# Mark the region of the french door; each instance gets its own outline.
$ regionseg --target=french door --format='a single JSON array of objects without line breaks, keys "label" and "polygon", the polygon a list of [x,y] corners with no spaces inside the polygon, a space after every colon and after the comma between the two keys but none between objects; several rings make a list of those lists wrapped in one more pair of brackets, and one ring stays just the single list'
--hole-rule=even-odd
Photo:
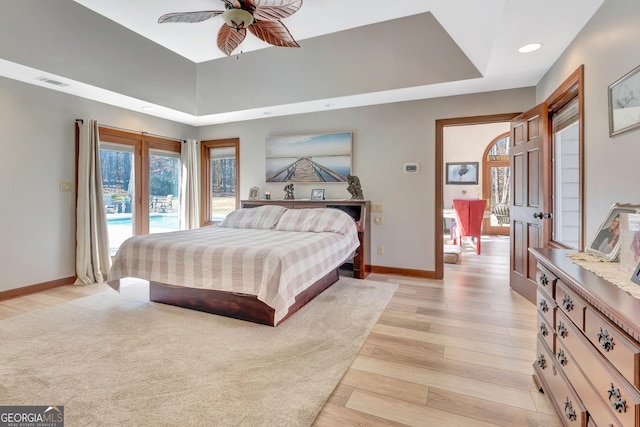
[{"label": "french door", "polygon": [[548,141],[548,116],[546,104],[541,104],[515,118],[511,125],[511,145],[510,152],[512,172],[512,202],[510,210],[511,245],[510,278],[511,287],[530,301],[535,303],[537,283],[536,278],[536,260],[528,251],[529,247],[538,248],[545,247],[548,241],[547,220],[551,218],[549,201],[545,195],[550,195],[549,183],[550,167]]},{"label": "french door", "polygon": [[482,182],[483,188],[483,197],[487,202],[487,210],[492,212],[491,216],[483,222],[483,233],[491,235],[510,235],[510,224],[508,207],[510,204],[511,186],[511,172],[509,154],[509,133],[505,133],[497,137],[490,143],[485,151],[483,158],[483,178]]},{"label": "french door", "polygon": [[583,150],[583,66],[570,75],[546,101],[514,119],[511,125],[511,142],[510,157],[512,170],[511,221],[511,261],[510,286],[535,304],[536,298],[536,259],[528,253],[528,249],[549,247],[583,249],[583,195],[584,191],[583,168],[584,157]]},{"label": "french door", "polygon": [[103,197],[106,212],[111,254],[114,255],[122,242],[133,235],[179,230],[180,204],[180,156],[181,142],[108,128],[100,126],[100,158],[103,188]]}]

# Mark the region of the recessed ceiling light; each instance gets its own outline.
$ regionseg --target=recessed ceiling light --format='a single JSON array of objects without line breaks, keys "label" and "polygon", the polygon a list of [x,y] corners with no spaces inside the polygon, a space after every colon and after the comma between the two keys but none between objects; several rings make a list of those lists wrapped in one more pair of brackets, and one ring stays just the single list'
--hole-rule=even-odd
[{"label": "recessed ceiling light", "polygon": [[543,44],[537,43],[532,43],[521,47],[521,48],[517,50],[521,53],[529,53],[537,50],[541,48]]},{"label": "recessed ceiling light", "polygon": [[149,106],[145,106],[141,107],[142,110],[149,111],[155,111],[155,109],[153,107]]}]

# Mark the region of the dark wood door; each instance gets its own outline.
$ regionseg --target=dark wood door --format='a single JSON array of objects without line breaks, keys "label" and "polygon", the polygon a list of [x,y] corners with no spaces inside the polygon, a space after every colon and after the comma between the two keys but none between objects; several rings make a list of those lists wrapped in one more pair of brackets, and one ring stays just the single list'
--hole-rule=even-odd
[{"label": "dark wood door", "polygon": [[546,247],[548,243],[547,221],[543,219],[548,212],[550,203],[544,195],[550,195],[550,177],[551,169],[549,153],[547,104],[541,104],[515,118],[511,123],[510,159],[512,168],[512,187],[510,214],[511,259],[510,268],[510,287],[535,304],[536,298],[536,260],[528,251],[529,247],[539,248]]}]

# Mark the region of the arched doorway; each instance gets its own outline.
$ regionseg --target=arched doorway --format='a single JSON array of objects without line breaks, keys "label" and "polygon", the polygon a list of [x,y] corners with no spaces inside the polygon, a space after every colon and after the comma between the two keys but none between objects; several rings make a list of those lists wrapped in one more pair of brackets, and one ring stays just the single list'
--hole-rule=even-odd
[{"label": "arched doorway", "polygon": [[510,235],[510,220],[509,211],[511,191],[510,187],[509,132],[506,132],[493,139],[488,145],[483,156],[483,187],[482,191],[483,197],[487,202],[487,210],[492,212],[491,218],[485,220],[484,229],[486,234],[499,235]]}]

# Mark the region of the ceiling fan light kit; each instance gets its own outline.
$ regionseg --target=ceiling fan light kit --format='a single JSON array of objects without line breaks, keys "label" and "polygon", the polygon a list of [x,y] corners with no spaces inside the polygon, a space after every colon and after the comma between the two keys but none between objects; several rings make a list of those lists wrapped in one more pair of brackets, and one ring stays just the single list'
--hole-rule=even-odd
[{"label": "ceiling fan light kit", "polygon": [[253,15],[249,12],[245,10],[241,9],[228,9],[223,12],[221,16],[224,22],[230,27],[236,30],[240,30],[248,27],[253,23],[254,19]]},{"label": "ceiling fan light kit", "polygon": [[190,23],[201,22],[220,15],[225,23],[220,29],[217,38],[217,44],[220,50],[228,56],[240,45],[246,36],[247,29],[255,36],[271,45],[285,47],[299,47],[299,45],[281,20],[292,15],[299,10],[304,0],[222,0],[225,4],[225,11],[203,11],[171,13],[163,15],[158,19],[158,23]]}]

